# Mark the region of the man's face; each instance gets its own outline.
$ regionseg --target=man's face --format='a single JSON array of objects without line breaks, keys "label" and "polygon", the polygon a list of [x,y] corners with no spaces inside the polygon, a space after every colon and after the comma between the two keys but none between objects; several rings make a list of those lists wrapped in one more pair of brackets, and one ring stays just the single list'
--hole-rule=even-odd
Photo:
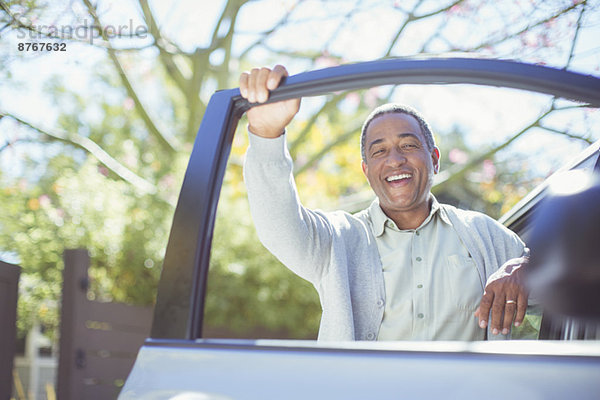
[{"label": "man's face", "polygon": [[391,218],[394,213],[410,212],[429,207],[428,201],[434,173],[438,171],[439,153],[438,148],[428,149],[424,136],[416,119],[410,115],[398,113],[388,113],[375,118],[370,124],[366,132],[365,149],[366,162],[362,163],[363,170],[370,185],[379,199],[382,210]]}]

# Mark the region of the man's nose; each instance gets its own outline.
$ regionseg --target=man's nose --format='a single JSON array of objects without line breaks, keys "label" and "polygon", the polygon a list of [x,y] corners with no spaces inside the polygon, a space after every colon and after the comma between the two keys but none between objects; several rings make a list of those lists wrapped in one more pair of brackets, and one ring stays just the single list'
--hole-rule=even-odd
[{"label": "man's nose", "polygon": [[406,157],[404,153],[398,149],[392,149],[388,154],[388,155],[386,159],[386,164],[390,165],[391,166],[395,166],[404,164],[406,161]]}]

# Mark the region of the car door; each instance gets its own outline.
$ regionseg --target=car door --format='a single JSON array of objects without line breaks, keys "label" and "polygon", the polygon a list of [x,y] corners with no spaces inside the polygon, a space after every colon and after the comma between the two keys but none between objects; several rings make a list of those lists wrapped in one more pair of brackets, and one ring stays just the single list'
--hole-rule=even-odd
[{"label": "car door", "polygon": [[[492,398],[520,393],[534,398],[593,397],[600,389],[596,378],[600,368],[600,348],[597,342],[568,344],[558,347],[549,342],[463,343],[383,343],[379,342],[321,343],[316,341],[273,339],[262,331],[256,337],[240,339],[206,335],[206,308],[212,283],[209,278],[211,254],[219,199],[228,185],[223,185],[237,125],[244,112],[253,106],[240,97],[238,88],[216,92],[209,103],[194,145],[174,216],[159,287],[151,336],[141,350],[133,370],[121,394],[121,398],[178,398],[270,398],[392,398],[403,397],[430,398],[442,396],[471,398],[484,396]],[[584,102],[597,107],[600,103],[600,79],[552,68],[497,60],[450,58],[451,59],[394,59],[340,66],[289,77],[284,85],[272,92],[271,101],[365,88],[379,85],[436,84],[469,84],[506,87],[532,91]],[[504,222],[525,235],[535,200],[520,204]],[[227,302],[232,300],[221,293],[213,294],[213,302]],[[242,267],[231,263],[231,273]]]}]

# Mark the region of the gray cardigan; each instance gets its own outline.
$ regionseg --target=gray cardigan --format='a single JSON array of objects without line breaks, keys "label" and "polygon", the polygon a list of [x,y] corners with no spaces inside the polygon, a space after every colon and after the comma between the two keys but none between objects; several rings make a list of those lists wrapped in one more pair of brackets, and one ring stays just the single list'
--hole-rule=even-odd
[{"label": "gray cardigan", "polygon": [[[249,133],[250,145],[247,152],[244,167],[244,175],[251,212],[259,238],[265,247],[293,272],[312,283],[318,292],[323,310],[319,333],[319,340],[375,340],[383,317],[385,296],[382,266],[371,225],[371,219],[367,209],[353,215],[343,211],[327,212],[310,210],[302,206],[299,200],[292,173],[293,163],[287,148],[285,135],[275,139],[266,139]],[[461,210],[448,205],[441,205],[441,212],[446,213],[458,235],[476,263],[483,287],[490,275],[509,259],[521,256],[528,250],[518,236],[491,218],[481,213]]]}]

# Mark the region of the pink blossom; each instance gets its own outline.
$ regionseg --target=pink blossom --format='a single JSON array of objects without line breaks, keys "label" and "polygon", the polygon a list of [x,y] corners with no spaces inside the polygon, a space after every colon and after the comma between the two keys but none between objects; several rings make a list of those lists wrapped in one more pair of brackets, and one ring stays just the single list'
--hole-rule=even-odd
[{"label": "pink blossom", "polygon": [[467,153],[457,148],[453,148],[448,154],[449,159],[452,163],[459,164],[464,164],[468,161],[469,157]]},{"label": "pink blossom", "polygon": [[132,110],[134,107],[134,102],[132,98],[128,97],[123,101],[123,106],[125,109],[126,110]]},{"label": "pink blossom", "polygon": [[350,92],[345,98],[345,99],[348,103],[354,107],[357,107],[360,102],[360,96],[355,92]]},{"label": "pink blossom", "polygon": [[45,194],[42,194],[38,199],[40,206],[44,208],[45,207],[49,206],[51,204],[51,200],[49,196]]},{"label": "pink blossom", "polygon": [[340,62],[335,58],[330,56],[329,52],[325,50],[320,57],[318,57],[315,61],[315,67],[318,68],[324,68],[341,65],[340,64]]},{"label": "pink blossom", "polygon": [[483,165],[483,176],[486,181],[489,181],[493,180],[496,175],[496,168],[493,162],[494,161],[487,159],[489,160],[484,160]]},{"label": "pink blossom", "polygon": [[159,187],[164,190],[164,189],[168,189],[172,187],[175,183],[175,179],[173,175],[169,174],[166,175],[160,179],[159,183]]},{"label": "pink blossom", "polygon": [[380,91],[378,87],[376,87],[368,89],[364,96],[365,104],[370,107],[373,108],[377,106],[380,95]]},{"label": "pink blossom", "polygon": [[98,172],[106,177],[108,177],[109,173],[109,169],[104,166],[98,166]]},{"label": "pink blossom", "polygon": [[459,4],[457,4],[453,6],[448,10],[448,14],[460,14],[463,10],[462,6]]}]

